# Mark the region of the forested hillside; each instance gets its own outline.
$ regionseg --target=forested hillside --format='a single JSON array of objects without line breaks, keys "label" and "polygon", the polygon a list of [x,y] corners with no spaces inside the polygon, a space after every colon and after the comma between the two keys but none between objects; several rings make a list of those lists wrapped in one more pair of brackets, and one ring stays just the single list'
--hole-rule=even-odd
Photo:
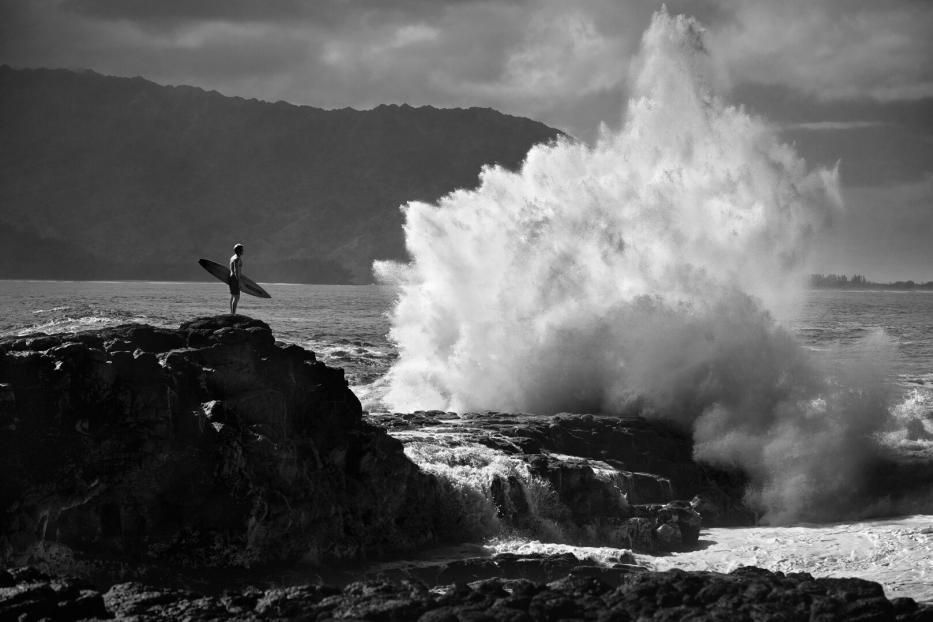
[{"label": "forested hillside", "polygon": [[103,278],[200,279],[206,276],[195,263],[200,256],[225,261],[235,240],[246,244],[248,273],[264,281],[323,282],[370,282],[373,259],[405,257],[399,206],[411,200],[434,200],[455,189],[475,186],[482,166],[495,163],[516,169],[532,145],[554,139],[560,132],[537,122],[485,109],[442,109],[388,105],[365,111],[349,109],[331,110],[229,97],[195,88],[162,86],[140,78],[127,79],[63,70],[19,70],[2,66],[0,76],[0,278]]}]

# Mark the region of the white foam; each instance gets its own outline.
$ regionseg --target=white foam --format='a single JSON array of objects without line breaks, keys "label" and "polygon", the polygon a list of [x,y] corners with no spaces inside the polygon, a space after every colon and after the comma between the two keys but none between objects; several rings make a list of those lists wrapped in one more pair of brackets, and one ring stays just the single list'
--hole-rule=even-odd
[{"label": "white foam", "polygon": [[495,539],[487,543],[484,548],[492,554],[498,554],[507,553],[521,555],[541,554],[546,555],[558,555],[570,553],[582,561],[590,561],[602,565],[607,566],[617,563],[627,563],[628,556],[632,554],[630,550],[610,547],[590,547],[522,539],[511,538],[507,539]]},{"label": "white foam", "polygon": [[414,202],[405,206],[405,233],[412,264],[377,263],[380,278],[399,287],[399,301],[393,312],[391,337],[399,346],[399,359],[391,371],[387,402],[397,412],[419,409],[544,412],[611,410],[634,391],[655,391],[655,384],[676,382],[677,369],[657,370],[672,357],[668,347],[706,358],[717,348],[702,338],[716,315],[735,314],[734,320],[762,325],[761,309],[743,297],[751,291],[774,312],[798,291],[810,235],[840,202],[835,171],[809,170],[769,124],[725,103],[714,91],[716,71],[696,22],[661,12],[646,32],[625,123],[619,133],[604,133],[594,148],[568,140],[531,149],[519,174],[494,167],[484,170],[478,190],[454,192],[435,205]]},{"label": "white foam", "polygon": [[701,547],[694,551],[674,553],[664,557],[636,555],[638,562],[657,570],[673,568],[730,572],[738,567],[750,565],[783,572],[808,572],[815,576],[858,577],[882,583],[889,598],[907,596],[922,601],[933,601],[933,515],[916,515],[897,519],[785,527],[723,528],[705,529],[701,534]]},{"label": "white foam", "polygon": [[57,306],[47,309],[37,309],[32,311],[33,314],[36,315],[54,312],[63,311],[71,309],[71,306]]},{"label": "white foam", "polygon": [[47,333],[67,333],[85,330],[104,328],[129,323],[150,323],[149,318],[142,316],[124,316],[116,317],[108,315],[87,315],[76,317],[64,317],[33,325],[25,328],[21,327],[12,330],[9,334],[17,336],[23,336],[38,332]]},{"label": "white foam", "polygon": [[841,206],[837,170],[809,169],[771,124],[725,102],[717,91],[719,73],[697,22],[661,10],[644,35],[624,124],[618,132],[605,131],[593,147],[567,140],[531,149],[520,172],[486,168],[476,191],[456,191],[435,205],[413,202],[405,206],[405,233],[411,264],[377,263],[379,277],[399,288],[390,336],[400,352],[389,373],[385,401],[393,411],[417,410],[533,412],[622,412],[634,404],[693,427],[697,458],[716,464],[739,465],[751,476],[750,499],[774,521],[793,520],[813,512],[845,512],[830,499],[856,489],[872,448],[866,439],[885,426],[887,415],[886,363],[893,349],[884,332],[853,327],[853,342],[817,354],[805,349],[776,319],[793,317],[802,292],[812,234]]}]

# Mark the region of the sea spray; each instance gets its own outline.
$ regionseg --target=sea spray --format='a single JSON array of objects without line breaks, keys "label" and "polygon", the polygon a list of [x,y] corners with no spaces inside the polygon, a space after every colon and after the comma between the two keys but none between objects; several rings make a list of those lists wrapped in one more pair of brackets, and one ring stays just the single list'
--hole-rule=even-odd
[{"label": "sea spray", "polygon": [[635,91],[624,126],[617,134],[605,133],[595,147],[567,141],[531,149],[520,173],[486,168],[478,190],[453,192],[436,206],[416,202],[406,206],[406,242],[413,260],[409,265],[377,264],[381,278],[400,287],[391,334],[400,355],[390,374],[389,405],[396,409],[435,408],[458,410],[484,408],[554,412],[575,406],[597,411],[614,408],[620,390],[632,389],[627,369],[640,354],[631,348],[651,349],[631,324],[693,324],[731,304],[757,308],[741,298],[754,289],[769,310],[792,292],[810,236],[837,204],[838,196],[834,171],[807,172],[804,164],[767,124],[719,100],[710,89],[698,27],[692,20],[659,13],[646,34]]},{"label": "sea spray", "polygon": [[532,149],[519,173],[487,167],[476,190],[451,193],[436,205],[414,202],[404,207],[409,264],[381,263],[375,267],[381,279],[399,288],[390,335],[400,354],[388,375],[386,402],[392,409],[499,410],[548,414],[562,411],[616,413],[634,408],[693,426],[698,459],[739,465],[753,477],[748,497],[774,520],[827,517],[843,511],[842,492],[852,492],[869,453],[867,437],[885,422],[884,392],[872,393],[879,370],[860,370],[855,385],[831,380],[773,317],[797,297],[813,235],[841,205],[836,170],[810,170],[767,122],[723,101],[715,90],[723,81],[704,45],[702,29],[694,20],[660,11],[644,35],[624,122],[618,133],[605,130],[593,147],[566,139]]}]

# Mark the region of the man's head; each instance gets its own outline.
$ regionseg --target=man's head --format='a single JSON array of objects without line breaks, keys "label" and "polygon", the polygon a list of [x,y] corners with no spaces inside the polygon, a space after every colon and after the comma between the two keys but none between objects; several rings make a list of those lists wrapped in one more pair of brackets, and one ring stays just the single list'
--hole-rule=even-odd
[{"label": "man's head", "polygon": [[234,252],[236,255],[240,255],[243,253],[244,249],[243,245],[239,243],[236,243],[234,247]]}]

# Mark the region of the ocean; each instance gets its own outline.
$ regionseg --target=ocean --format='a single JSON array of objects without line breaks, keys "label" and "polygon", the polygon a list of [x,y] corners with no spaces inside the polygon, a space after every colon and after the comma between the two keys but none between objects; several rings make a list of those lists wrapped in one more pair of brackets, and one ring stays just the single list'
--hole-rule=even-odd
[{"label": "ocean", "polygon": [[[391,287],[379,285],[325,285],[269,284],[270,301],[242,296],[238,312],[267,322],[278,339],[308,348],[329,365],[343,368],[350,384],[368,410],[383,411],[381,380],[398,354],[389,339],[389,312],[396,298]],[[798,314],[789,327],[803,344],[818,355],[837,359],[855,355],[853,349],[866,335],[882,333],[893,346],[894,355],[888,369],[894,393],[894,407],[921,417],[933,410],[933,291],[901,291],[810,290]],[[0,336],[78,331],[135,322],[172,327],[198,316],[227,313],[228,297],[225,285],[215,282],[113,282],[0,280]]]},{"label": "ocean", "polygon": [[[708,529],[703,537],[712,544],[703,549],[658,557],[638,555],[638,562],[649,567],[728,571],[746,563],[786,572],[807,571],[819,576],[856,576],[881,582],[890,597],[905,596],[933,602],[933,515],[922,514],[881,520],[798,526]],[[866,354],[858,344],[883,342],[890,388],[889,407],[897,421],[920,420],[928,433],[933,433],[933,293],[927,292],[809,290],[797,316],[787,325],[799,342],[817,358],[832,362]],[[242,297],[239,312],[269,323],[278,339],[311,349],[328,365],[344,368],[348,381],[366,409],[373,413],[385,411],[386,374],[398,354],[389,337],[389,313],[397,297],[391,287],[374,285],[359,286],[263,284],[273,296],[271,300]],[[135,322],[172,327],[198,316],[227,313],[227,289],[222,283],[0,281],[0,336],[77,331]],[[618,548],[578,546],[490,531],[485,541],[471,544],[470,554],[508,552],[569,553],[600,563],[618,558]],[[467,470],[451,468],[442,442],[429,452],[434,463],[407,447],[408,456],[433,473],[445,473],[461,485],[483,489],[498,470],[511,468],[502,456],[473,455]],[[903,428],[884,430],[892,444],[905,443]],[[933,441],[911,441],[931,449]],[[441,552],[440,557],[456,557],[459,553]]]},{"label": "ocean", "polygon": [[[132,322],[172,327],[199,316],[229,313],[227,287],[220,282],[58,281],[0,280],[3,295],[0,304],[0,336],[20,335],[32,332],[56,333],[100,328]],[[241,296],[238,313],[268,322],[278,340],[297,344],[313,351],[329,365],[344,368],[351,386],[365,389],[383,375],[395,357],[394,349],[387,340],[389,324],[386,315],[394,297],[390,289],[382,286],[263,284],[273,296],[270,300]]]}]

